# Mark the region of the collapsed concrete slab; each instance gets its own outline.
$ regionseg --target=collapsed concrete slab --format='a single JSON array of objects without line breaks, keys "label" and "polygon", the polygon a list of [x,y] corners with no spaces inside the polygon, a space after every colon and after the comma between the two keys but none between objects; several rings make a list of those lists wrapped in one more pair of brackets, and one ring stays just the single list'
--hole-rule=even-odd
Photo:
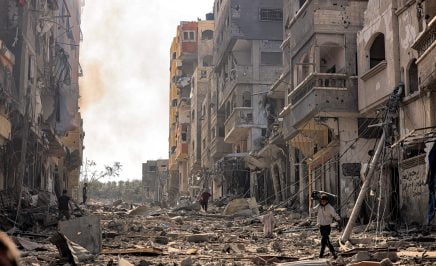
[{"label": "collapsed concrete slab", "polygon": [[82,246],[91,252],[95,254],[100,254],[102,247],[102,235],[100,225],[100,219],[96,216],[86,216],[71,220],[59,222],[59,232],[66,236],[70,240]]},{"label": "collapsed concrete slab", "polygon": [[234,215],[239,216],[237,215],[246,216],[252,216],[256,215],[257,216],[260,214],[258,206],[255,198],[237,198],[239,199],[235,199],[228,203],[223,213],[225,215]]}]

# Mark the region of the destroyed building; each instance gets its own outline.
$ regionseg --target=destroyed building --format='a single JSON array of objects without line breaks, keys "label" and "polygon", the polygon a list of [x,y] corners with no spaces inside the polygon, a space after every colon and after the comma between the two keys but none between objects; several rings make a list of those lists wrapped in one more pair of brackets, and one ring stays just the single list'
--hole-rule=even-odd
[{"label": "destroyed building", "polygon": [[168,160],[150,160],[142,164],[142,183],[144,190],[144,200],[154,202],[163,202],[167,197],[167,191],[168,169]]},{"label": "destroyed building", "polygon": [[[427,173],[426,157],[427,153],[426,143],[430,146],[435,127],[435,108],[436,100],[434,92],[435,88],[434,42],[435,33],[434,28],[436,5],[434,1],[369,1],[364,18],[364,28],[358,33],[359,105],[359,110],[362,117],[376,118],[381,109],[385,108],[387,100],[395,87],[401,85],[404,91],[390,141],[381,171],[384,177],[379,189],[385,192],[382,195],[387,211],[392,214],[389,218],[396,221],[400,217],[407,225],[414,222],[425,224],[428,204],[428,191],[426,183]],[[433,53],[432,63],[428,61]],[[410,143],[410,137],[416,138]]]},{"label": "destroyed building", "polygon": [[[434,79],[434,15],[436,11],[434,1],[289,0],[279,1],[258,1],[216,0],[214,4],[213,50],[210,71],[194,70],[183,70],[190,77],[183,86],[190,89],[190,113],[172,98],[172,116],[187,122],[181,143],[186,144],[186,153],[180,153],[179,142],[170,139],[170,153],[174,152],[174,162],[179,149],[179,163],[170,164],[170,169],[176,169],[178,192],[193,196],[204,187],[209,187],[215,199],[232,195],[255,197],[261,203],[280,203],[306,214],[312,204],[311,193],[324,190],[337,196],[336,205],[344,219],[350,217],[364,178],[383,132],[387,131],[381,159],[383,164],[376,162],[375,176],[368,202],[378,202],[390,215],[387,219],[396,220],[402,212],[406,223],[424,223],[429,191],[425,183],[428,164],[426,159],[435,136]],[[405,89],[398,106],[389,111],[388,101],[402,85]],[[172,73],[187,66],[177,58],[187,59],[175,53]],[[201,38],[197,37],[196,52],[199,66],[204,65],[199,47]],[[362,211],[362,220],[369,219],[370,210],[365,206]],[[187,158],[188,169],[179,164]],[[179,34],[174,50],[182,39]]]},{"label": "destroyed building", "polygon": [[19,195],[31,195],[43,192],[59,196],[62,189],[67,189],[73,198],[78,199],[79,175],[82,158],[84,132],[78,105],[79,93],[78,79],[82,74],[79,62],[79,48],[82,37],[80,27],[82,1],[14,1],[2,0],[0,4],[0,66],[0,120],[1,146],[0,185],[1,194],[4,199],[13,198],[11,208]]},{"label": "destroyed building", "polygon": [[205,169],[202,165],[202,156],[207,156],[208,152],[202,153],[206,146],[209,130],[204,131],[203,128],[207,126],[209,122],[205,118],[207,110],[207,106],[204,102],[210,91],[210,82],[209,77],[211,73],[213,65],[213,47],[214,25],[213,14],[207,14],[205,21],[198,21],[198,29],[197,33],[198,39],[198,48],[196,68],[192,76],[191,82],[190,107],[190,141],[188,149],[189,163],[189,181],[190,195],[197,195],[203,186],[207,186],[207,181],[204,174]]},{"label": "destroyed building", "polygon": [[188,150],[190,141],[191,89],[191,82],[192,76],[196,68],[198,60],[197,54],[198,46],[198,22],[181,22],[177,29],[177,33],[172,42],[170,53],[170,75],[171,79],[170,84],[170,117],[169,121],[170,125],[169,139],[170,143],[169,148],[169,182],[168,193],[170,197],[168,201],[173,202],[179,196],[185,196],[189,195],[189,179]]},{"label": "destroyed building", "polygon": [[250,185],[253,181],[255,175],[246,162],[250,154],[259,150],[262,142],[266,135],[267,123],[266,111],[262,104],[269,87],[282,71],[282,53],[280,47],[283,35],[281,26],[283,21],[282,0],[275,1],[215,1],[214,7],[215,13],[214,62],[214,71],[212,79],[217,105],[212,110],[212,115],[216,114],[218,118],[213,126],[216,131],[216,136],[224,137],[224,142],[231,145],[231,152],[226,154],[215,163],[217,175],[214,179],[214,188],[215,192],[221,191],[223,195],[231,194],[238,195],[250,195]]}]

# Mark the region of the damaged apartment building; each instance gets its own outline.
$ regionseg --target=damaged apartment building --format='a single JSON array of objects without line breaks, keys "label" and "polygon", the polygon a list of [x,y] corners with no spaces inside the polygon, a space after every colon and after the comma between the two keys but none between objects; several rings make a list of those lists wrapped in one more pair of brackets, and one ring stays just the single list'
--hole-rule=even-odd
[{"label": "damaged apartment building", "polygon": [[[267,1],[263,0],[250,1],[236,0],[223,1],[217,0],[214,5],[215,21],[214,54],[214,72],[211,78],[212,88],[212,116],[216,116],[212,125],[212,141],[216,146],[226,142],[225,154],[215,162],[215,171],[213,183],[213,193],[215,197],[227,195],[250,195],[250,187],[256,172],[249,167],[248,159],[251,153],[258,151],[267,132],[267,116],[264,104],[269,87],[282,71],[282,54],[280,46],[283,38],[282,26],[283,20],[282,0]],[[214,138],[222,139],[214,142]],[[212,148],[220,152],[220,148]]]},{"label": "damaged apartment building", "polygon": [[[171,99],[173,116],[188,124],[180,131],[187,133],[181,139],[187,153],[184,158],[190,161],[185,174],[178,171],[176,176],[191,176],[179,188],[194,195],[202,189],[209,188],[215,199],[232,195],[256,198],[260,203],[280,202],[303,213],[307,213],[312,205],[311,196],[313,192],[324,191],[336,195],[335,205],[344,219],[349,218],[355,205],[364,179],[372,162],[375,168],[369,194],[360,213],[363,221],[368,221],[374,205],[389,213],[385,218],[393,221],[425,223],[428,200],[428,191],[426,180],[429,164],[427,158],[436,137],[435,88],[435,0],[281,0],[273,1],[215,0],[214,5],[214,19],[212,63],[209,70],[199,74],[206,79],[200,83],[198,69],[192,68],[193,63],[185,63],[186,58],[198,59],[198,66],[204,63],[198,55],[200,38],[196,39],[197,57],[182,57],[176,53],[171,71],[179,71],[185,82],[183,86],[190,89],[189,101],[187,92]],[[182,113],[180,100],[185,97],[191,106]],[[177,152],[181,143],[170,140],[171,152]]]},{"label": "damaged apartment building", "polygon": [[152,202],[162,202],[166,200],[167,183],[168,179],[168,160],[150,160],[142,164],[142,183],[144,190],[144,200]]},{"label": "damaged apartment building", "polygon": [[24,1],[0,0],[0,195],[3,208],[15,208],[20,194],[24,199],[36,194],[44,193],[52,197],[59,196],[63,189],[67,189],[70,195],[77,200],[78,194],[80,167],[82,163],[83,140],[84,136],[81,118],[78,105],[79,93],[78,79],[82,74],[79,62],[79,47],[82,37],[80,27],[82,1],[60,1],[46,0]]}]

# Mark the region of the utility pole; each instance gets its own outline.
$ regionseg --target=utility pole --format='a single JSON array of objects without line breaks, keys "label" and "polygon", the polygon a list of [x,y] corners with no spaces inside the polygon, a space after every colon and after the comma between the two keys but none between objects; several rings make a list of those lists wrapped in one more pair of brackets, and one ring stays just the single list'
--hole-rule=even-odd
[{"label": "utility pole", "polygon": [[340,240],[343,244],[349,240],[353,228],[361,209],[363,202],[370,187],[371,181],[378,163],[381,153],[386,144],[386,140],[390,135],[392,131],[392,127],[395,116],[396,118],[400,99],[403,92],[403,85],[400,85],[395,88],[388,101],[385,119],[382,124],[383,130],[382,136],[378,143],[375,153],[370,163],[368,171],[365,177],[364,182],[360,191],[354,207],[351,214],[350,218],[342,235]]}]

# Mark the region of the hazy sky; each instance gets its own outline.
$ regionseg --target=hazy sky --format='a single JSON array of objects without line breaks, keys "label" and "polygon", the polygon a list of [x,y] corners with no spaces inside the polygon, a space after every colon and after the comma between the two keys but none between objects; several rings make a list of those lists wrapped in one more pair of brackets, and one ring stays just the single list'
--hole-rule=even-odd
[{"label": "hazy sky", "polygon": [[168,104],[169,78],[169,48],[179,22],[183,20],[191,20],[204,19],[205,14],[212,11],[213,0],[87,0],[82,16],[82,29],[84,40],[81,46],[81,62],[84,72],[84,76],[81,81],[81,111],[84,122],[85,138],[85,157],[93,160],[102,165],[120,161],[124,167],[122,179],[141,179],[141,164],[147,160],[167,158],[168,154]]}]

